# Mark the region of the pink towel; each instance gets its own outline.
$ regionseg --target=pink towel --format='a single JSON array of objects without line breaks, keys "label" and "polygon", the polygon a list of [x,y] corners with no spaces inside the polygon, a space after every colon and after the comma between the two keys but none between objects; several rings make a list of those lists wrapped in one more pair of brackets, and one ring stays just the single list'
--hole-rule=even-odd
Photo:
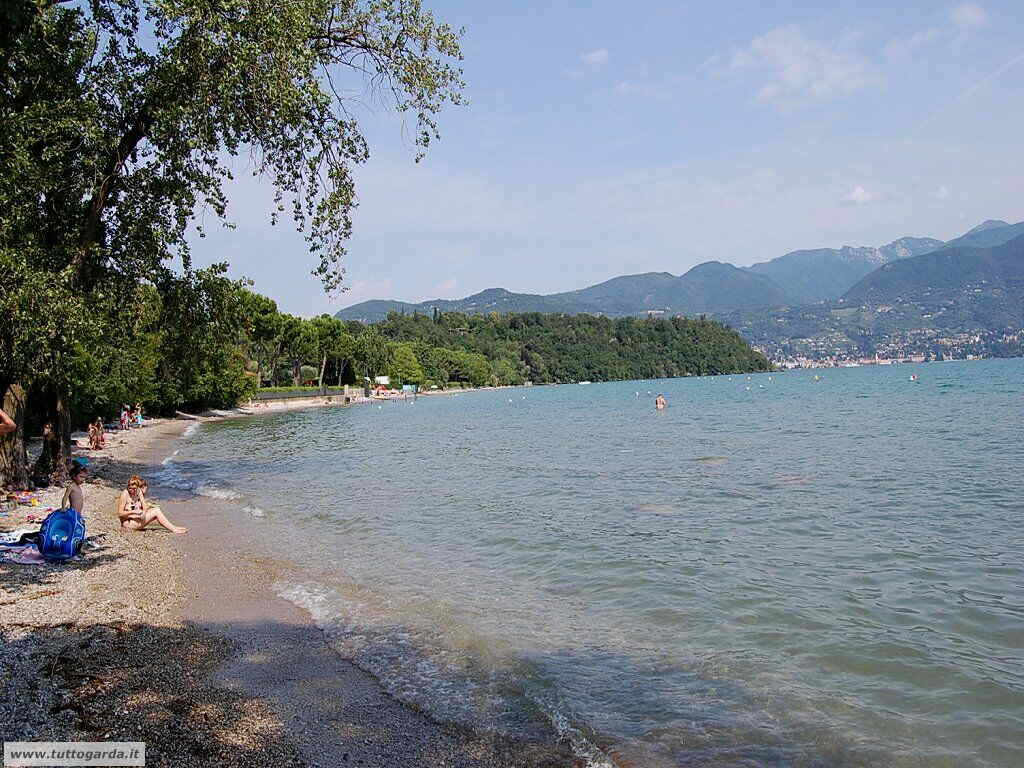
[{"label": "pink towel", "polygon": [[36,547],[31,545],[22,547],[10,547],[0,548],[0,560],[7,562],[11,562],[21,564],[44,564],[46,561]]}]

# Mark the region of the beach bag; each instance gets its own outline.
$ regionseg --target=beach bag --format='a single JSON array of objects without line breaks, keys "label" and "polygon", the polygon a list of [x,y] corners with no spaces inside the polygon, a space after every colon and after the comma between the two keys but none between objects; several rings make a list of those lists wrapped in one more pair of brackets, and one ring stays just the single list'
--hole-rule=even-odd
[{"label": "beach bag", "polygon": [[86,535],[84,522],[79,512],[69,507],[54,511],[44,520],[39,531],[38,544],[39,551],[46,560],[53,561],[65,561],[74,557],[78,554]]}]

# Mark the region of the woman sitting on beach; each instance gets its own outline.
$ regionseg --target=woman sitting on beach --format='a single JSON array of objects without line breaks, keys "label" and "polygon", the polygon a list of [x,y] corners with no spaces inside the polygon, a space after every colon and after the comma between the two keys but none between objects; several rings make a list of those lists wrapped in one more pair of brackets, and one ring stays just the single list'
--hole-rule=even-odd
[{"label": "woman sitting on beach", "polygon": [[148,488],[147,482],[137,475],[132,475],[128,482],[127,487],[119,496],[117,504],[117,512],[122,528],[126,530],[139,531],[155,521],[168,530],[176,534],[183,534],[188,532],[187,528],[175,525],[168,520],[158,506],[148,504],[145,499],[145,492]]}]

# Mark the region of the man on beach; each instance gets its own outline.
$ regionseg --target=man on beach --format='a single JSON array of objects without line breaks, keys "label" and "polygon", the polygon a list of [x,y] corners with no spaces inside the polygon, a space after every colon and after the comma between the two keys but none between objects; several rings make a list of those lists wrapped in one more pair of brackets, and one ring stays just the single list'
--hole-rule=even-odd
[{"label": "man on beach", "polygon": [[83,487],[86,477],[86,469],[84,465],[74,460],[71,464],[71,481],[66,490],[61,504],[62,508],[70,507],[76,510],[80,514],[84,514],[84,494]]}]

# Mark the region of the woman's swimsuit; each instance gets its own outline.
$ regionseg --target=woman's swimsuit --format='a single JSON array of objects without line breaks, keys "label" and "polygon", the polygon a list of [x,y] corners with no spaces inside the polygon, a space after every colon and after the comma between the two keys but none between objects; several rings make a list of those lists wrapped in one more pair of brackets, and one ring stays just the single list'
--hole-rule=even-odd
[{"label": "woman's swimsuit", "polygon": [[135,514],[133,515],[135,516],[122,520],[122,526],[132,523],[142,523],[143,502],[139,499],[133,498],[129,493],[129,498],[130,502],[129,511]]}]

